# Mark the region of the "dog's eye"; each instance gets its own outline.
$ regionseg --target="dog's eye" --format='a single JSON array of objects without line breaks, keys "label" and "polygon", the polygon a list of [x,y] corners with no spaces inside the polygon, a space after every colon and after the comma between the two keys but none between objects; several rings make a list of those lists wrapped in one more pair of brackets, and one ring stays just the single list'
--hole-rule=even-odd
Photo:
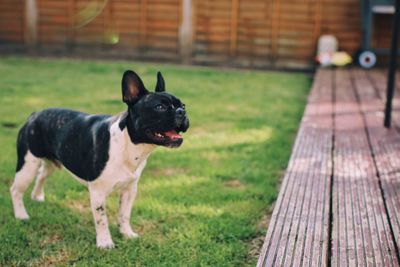
[{"label": "dog's eye", "polygon": [[185,109],[186,108],[185,104],[182,104],[182,108]]},{"label": "dog's eye", "polygon": [[166,106],[162,104],[159,104],[155,106],[154,109],[158,111],[162,111],[166,110]]}]

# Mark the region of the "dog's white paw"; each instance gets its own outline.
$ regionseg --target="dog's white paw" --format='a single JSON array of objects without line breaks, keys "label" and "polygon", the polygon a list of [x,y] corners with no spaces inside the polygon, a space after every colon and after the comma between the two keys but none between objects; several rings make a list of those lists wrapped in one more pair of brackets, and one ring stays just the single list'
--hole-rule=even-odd
[{"label": "dog's white paw", "polygon": [[44,193],[40,194],[36,194],[32,193],[31,195],[31,199],[38,202],[43,202],[45,201],[45,197]]},{"label": "dog's white paw", "polygon": [[123,236],[128,239],[138,238],[139,236],[138,234],[131,229],[121,229],[120,231]]},{"label": "dog's white paw", "polygon": [[29,215],[25,212],[27,211],[23,212],[15,212],[15,218],[19,220],[27,220],[29,219]]},{"label": "dog's white paw", "polygon": [[110,249],[114,248],[114,242],[113,244],[112,240],[108,241],[98,241],[97,243],[97,247],[101,249]]},{"label": "dog's white paw", "polygon": [[105,249],[110,249],[114,247],[114,243],[112,242],[111,235],[107,234],[103,235],[97,235],[96,238],[96,243],[98,248]]}]

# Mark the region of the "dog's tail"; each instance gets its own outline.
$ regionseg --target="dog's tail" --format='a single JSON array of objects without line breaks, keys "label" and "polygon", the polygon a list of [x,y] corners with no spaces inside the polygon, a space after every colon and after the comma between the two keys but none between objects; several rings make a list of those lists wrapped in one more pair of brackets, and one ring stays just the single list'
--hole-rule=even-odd
[{"label": "dog's tail", "polygon": [[16,149],[17,147],[17,159],[16,172],[17,172],[21,169],[25,162],[24,163],[25,156],[28,150],[28,146],[27,129],[27,123],[25,123],[18,133],[17,142]]}]

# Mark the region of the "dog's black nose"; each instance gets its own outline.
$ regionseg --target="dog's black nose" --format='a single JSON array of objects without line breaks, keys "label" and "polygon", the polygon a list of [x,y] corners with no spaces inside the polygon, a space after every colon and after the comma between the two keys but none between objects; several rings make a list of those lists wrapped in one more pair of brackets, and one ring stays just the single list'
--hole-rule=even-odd
[{"label": "dog's black nose", "polygon": [[181,118],[185,116],[186,113],[184,109],[182,108],[177,108],[176,111],[176,116]]}]

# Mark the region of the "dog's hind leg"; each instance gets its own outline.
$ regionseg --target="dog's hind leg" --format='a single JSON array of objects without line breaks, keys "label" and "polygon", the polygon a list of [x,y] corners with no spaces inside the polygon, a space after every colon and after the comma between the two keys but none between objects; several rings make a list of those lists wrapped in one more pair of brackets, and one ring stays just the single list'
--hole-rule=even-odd
[{"label": "dog's hind leg", "polygon": [[32,182],[37,172],[40,165],[41,159],[36,157],[28,150],[24,158],[24,162],[22,166],[16,173],[14,181],[10,189],[11,196],[14,210],[15,217],[18,219],[28,219],[29,217],[26,211],[23,201],[23,196],[25,192],[29,186]]},{"label": "dog's hind leg", "polygon": [[49,176],[53,173],[55,169],[55,165],[51,162],[47,160],[42,160],[41,163],[36,180],[35,185],[32,191],[31,195],[31,199],[37,201],[42,202],[45,200],[45,196],[43,188],[45,182],[48,177]]}]

